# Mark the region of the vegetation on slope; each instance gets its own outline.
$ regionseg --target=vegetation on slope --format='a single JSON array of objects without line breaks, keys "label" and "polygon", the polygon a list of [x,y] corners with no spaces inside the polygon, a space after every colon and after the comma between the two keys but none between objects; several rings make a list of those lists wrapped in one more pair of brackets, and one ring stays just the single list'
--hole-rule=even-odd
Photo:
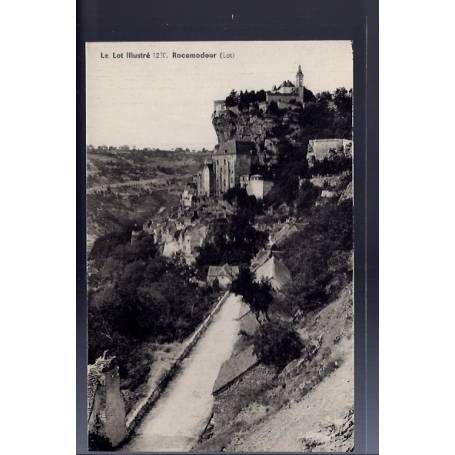
[{"label": "vegetation on slope", "polygon": [[330,202],[323,205],[314,207],[306,225],[299,231],[293,234],[283,245],[283,257],[292,274],[293,279],[284,290],[284,296],[280,304],[291,314],[295,316],[324,305],[348,282],[352,279],[352,270],[351,257],[353,245],[353,234],[352,201],[348,200],[341,203]]},{"label": "vegetation on slope", "polygon": [[134,149],[100,147],[87,150],[87,187],[89,188],[100,185],[110,185],[123,182],[157,178],[165,179],[171,176],[182,178],[193,174],[207,154],[199,153],[191,153],[183,151],[170,151],[166,150]]},{"label": "vegetation on slope", "polygon": [[267,234],[256,230],[253,225],[254,218],[254,214],[251,210],[247,209],[238,208],[235,214],[225,223],[220,223],[211,225],[209,234],[203,245],[199,250],[199,255],[196,260],[196,266],[199,271],[199,277],[205,277],[209,265],[221,265],[226,263],[232,265],[247,265],[257,252],[265,245],[267,238]]},{"label": "vegetation on slope", "polygon": [[193,331],[206,315],[213,302],[215,296],[210,288],[200,288],[192,282],[193,271],[179,258],[173,260],[163,257],[159,254],[151,236],[144,235],[131,245],[127,233],[109,234],[95,243],[91,255],[92,271],[89,283],[90,290],[88,298],[88,360],[90,364],[107,349],[119,359],[121,379],[129,378],[130,383],[137,386],[142,382],[150,369],[151,358],[142,359],[136,349],[143,341],[159,343],[181,341]]},{"label": "vegetation on slope", "polygon": [[[252,345],[260,364],[247,372],[224,393],[215,398],[214,417],[197,450],[216,451],[220,450],[235,451],[267,450],[269,434],[258,440],[267,421],[270,429],[274,421],[271,417],[282,411],[284,416],[301,409],[299,402],[337,369],[346,385],[346,397],[352,389],[352,373],[349,369],[349,362],[352,356],[352,289],[353,215],[352,198],[339,198],[352,180],[352,159],[332,157],[309,169],[306,158],[308,140],[316,138],[352,138],[352,96],[345,89],[339,89],[333,94],[321,93],[301,111],[272,108],[266,115],[281,119],[287,114],[299,127],[299,137],[290,138],[291,127],[281,124],[273,130],[274,137],[279,139],[277,160],[272,167],[260,170],[265,176],[274,180],[274,187],[264,200],[262,210],[287,208],[287,214],[299,219],[298,230],[280,244],[280,256],[291,272],[292,280],[273,297],[273,302],[265,304],[269,317],[257,318],[260,322],[256,331],[241,331],[241,337],[233,355],[238,355]],[[306,449],[304,427],[300,436],[287,439],[274,427],[275,447],[297,451]],[[242,271],[238,280],[234,281],[232,289],[246,297],[253,288],[252,278]],[[327,406],[328,418],[336,419],[354,404],[347,398],[342,398],[334,407]],[[335,184],[329,186],[311,183],[315,175],[326,177]],[[322,197],[321,191],[331,189],[334,197]],[[291,421],[280,421],[280,425],[291,424]]]}]

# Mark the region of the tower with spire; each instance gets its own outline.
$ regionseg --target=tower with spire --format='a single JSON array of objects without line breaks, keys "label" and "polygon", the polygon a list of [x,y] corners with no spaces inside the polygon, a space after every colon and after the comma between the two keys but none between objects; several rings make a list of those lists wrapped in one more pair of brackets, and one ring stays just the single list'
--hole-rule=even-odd
[{"label": "tower with spire", "polygon": [[296,86],[298,93],[298,98],[299,100],[302,104],[303,107],[304,103],[304,76],[300,65],[299,64],[298,69],[298,70],[296,74]]}]

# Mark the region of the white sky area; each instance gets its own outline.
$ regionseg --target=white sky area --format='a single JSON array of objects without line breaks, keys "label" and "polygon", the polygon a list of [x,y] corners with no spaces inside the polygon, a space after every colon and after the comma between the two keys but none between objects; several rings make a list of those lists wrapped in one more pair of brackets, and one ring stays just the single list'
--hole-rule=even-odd
[{"label": "white sky area", "polygon": [[[231,90],[268,90],[288,79],[294,83],[298,65],[302,67],[305,86],[313,92],[332,91],[338,87],[353,88],[353,67],[352,46],[350,41],[311,41],[253,42],[236,42],[86,43],[86,96],[87,144],[119,146],[123,145],[169,149],[178,147],[194,149],[213,148],[217,140],[211,121],[214,100],[225,98]],[[112,59],[112,52],[168,52],[169,59]],[[172,52],[183,53],[218,53],[216,59],[172,59]],[[235,53],[235,58],[219,59],[220,52]],[[101,53],[109,54],[109,58],[101,58]]]}]

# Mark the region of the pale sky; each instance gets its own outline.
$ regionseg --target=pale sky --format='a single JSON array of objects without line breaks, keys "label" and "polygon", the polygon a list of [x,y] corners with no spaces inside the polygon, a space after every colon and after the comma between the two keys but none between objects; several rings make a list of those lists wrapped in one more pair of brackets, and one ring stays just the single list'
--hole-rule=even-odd
[{"label": "pale sky", "polygon": [[[224,99],[231,90],[268,90],[288,79],[294,82],[298,64],[303,68],[305,86],[315,93],[326,90],[332,91],[338,87],[353,88],[353,64],[351,41],[315,41],[243,42],[86,43],[87,145],[123,145],[169,149],[177,147],[196,149],[205,148],[212,149],[217,142],[211,119],[214,99]],[[126,52],[166,52],[170,58],[126,59]],[[172,52],[183,53],[217,53],[216,59],[172,59]],[[220,59],[219,52],[234,53],[234,58]],[[112,52],[124,53],[124,59],[112,59]],[[101,53],[108,54],[109,58],[101,58]]]}]

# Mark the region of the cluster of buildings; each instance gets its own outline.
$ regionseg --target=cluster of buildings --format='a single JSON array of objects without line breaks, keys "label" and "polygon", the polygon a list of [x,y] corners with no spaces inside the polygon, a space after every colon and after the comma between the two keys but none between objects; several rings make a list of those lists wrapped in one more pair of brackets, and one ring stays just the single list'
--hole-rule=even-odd
[{"label": "cluster of buildings", "polygon": [[[247,194],[261,201],[273,187],[273,182],[254,172],[252,164],[257,160],[257,146],[255,142],[235,139],[226,140],[219,138],[220,143],[216,145],[210,158],[206,159],[192,182],[188,183],[181,194],[180,206],[176,215],[147,221],[143,226],[143,231],[153,235],[156,243],[162,248],[162,254],[169,257],[180,252],[188,263],[193,263],[208,234],[208,226],[212,223],[225,219],[233,213],[234,208],[221,197],[232,188],[244,188]],[[259,108],[266,108],[273,101],[281,108],[285,106],[304,105],[304,75],[299,64],[294,85],[289,79],[266,93],[266,101]],[[331,157],[333,153],[352,156],[352,141],[344,139],[314,139],[309,142],[308,157],[310,164]],[[218,267],[210,267],[208,281],[218,280],[223,286],[234,278],[239,271],[226,265]],[[225,101],[215,101],[215,115],[232,107],[226,107]],[[264,147],[272,149],[276,144],[271,142],[276,138],[265,138]],[[257,229],[270,231],[270,223],[261,223],[259,219]],[[276,257],[268,265],[273,269],[277,267],[282,270],[281,264],[275,265]],[[139,233],[133,232],[132,238]]]},{"label": "cluster of buildings", "polygon": [[286,107],[293,102],[299,102],[304,108],[304,76],[300,64],[297,70],[295,84],[288,80],[283,82],[280,86],[271,88],[273,90],[266,92],[266,102],[267,106],[273,101],[277,103],[278,107],[281,108]]},{"label": "cluster of buildings", "polygon": [[[265,112],[270,103],[273,102],[277,103],[279,108],[284,108],[296,103],[300,103],[303,108],[305,104],[304,95],[305,88],[304,83],[304,75],[299,64],[294,83],[289,80],[284,81],[278,86],[273,86],[272,90],[266,92],[266,100],[258,103],[259,109]],[[238,106],[227,106],[225,100],[214,100],[214,114],[215,116],[227,110],[232,111],[238,115],[239,111]]]},{"label": "cluster of buildings", "polygon": [[[284,242],[294,233],[298,231],[299,227],[294,220],[288,219],[286,222],[280,223],[269,224],[269,238],[268,243],[264,249],[260,250],[251,262],[250,269],[257,281],[267,280],[275,291],[280,291],[291,279],[291,274],[283,260],[280,250]],[[210,266],[208,271],[207,280],[207,284],[213,285],[216,280],[221,289],[227,289],[237,276],[239,272],[239,267],[226,264],[219,266]]]},{"label": "cluster of buildings", "polygon": [[273,182],[266,180],[259,174],[251,174],[252,157],[256,152],[256,146],[254,142],[240,141],[233,139],[217,144],[210,160],[206,160],[195,177],[196,187],[193,195],[203,198],[220,197],[230,189],[236,187],[245,189],[248,195],[253,195],[258,199],[262,199],[269,192],[273,185]]},{"label": "cluster of buildings", "polygon": [[208,225],[199,221],[196,217],[184,216],[174,219],[170,218],[165,220],[153,219],[146,221],[142,227],[142,231],[153,236],[155,242],[159,245],[161,254],[166,257],[170,257],[177,253],[181,253],[186,262],[189,264],[193,263],[197,255],[197,251],[203,244],[208,232]]}]

